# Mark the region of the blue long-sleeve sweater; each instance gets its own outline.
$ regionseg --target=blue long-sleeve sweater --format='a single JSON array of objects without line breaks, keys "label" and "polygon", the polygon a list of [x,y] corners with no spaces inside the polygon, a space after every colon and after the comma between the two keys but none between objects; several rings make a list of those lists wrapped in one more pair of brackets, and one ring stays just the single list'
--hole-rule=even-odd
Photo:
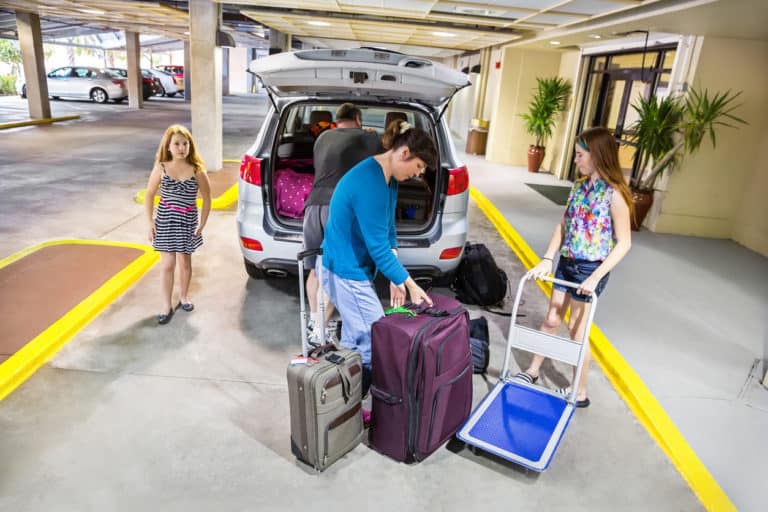
[{"label": "blue long-sleeve sweater", "polygon": [[395,224],[395,211],[398,187],[396,180],[390,178],[390,184],[386,183],[382,168],[374,158],[370,157],[362,161],[345,174],[336,187],[330,203],[329,216],[325,229],[323,247],[323,266],[341,277],[358,281],[373,280],[377,270],[396,285],[402,284],[409,274],[391,250],[397,247]]}]

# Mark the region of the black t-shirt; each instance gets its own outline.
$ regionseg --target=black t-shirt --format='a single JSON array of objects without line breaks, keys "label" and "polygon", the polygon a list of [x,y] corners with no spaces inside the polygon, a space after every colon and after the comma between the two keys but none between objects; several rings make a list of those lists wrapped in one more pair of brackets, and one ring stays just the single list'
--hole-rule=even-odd
[{"label": "black t-shirt", "polygon": [[314,163],[315,173],[313,187],[305,205],[328,205],[337,184],[346,172],[358,163],[368,157],[384,151],[378,133],[366,131],[358,128],[337,128],[322,132],[314,144]]}]

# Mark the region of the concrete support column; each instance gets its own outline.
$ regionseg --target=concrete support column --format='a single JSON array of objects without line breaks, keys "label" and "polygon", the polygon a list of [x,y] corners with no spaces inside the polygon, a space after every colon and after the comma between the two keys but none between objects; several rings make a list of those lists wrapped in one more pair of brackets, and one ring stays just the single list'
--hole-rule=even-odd
[{"label": "concrete support column", "polygon": [[[252,93],[258,92],[259,85],[258,81],[252,74],[248,73],[248,91]],[[256,60],[257,56],[257,49],[253,48],[248,48],[247,66],[246,64],[247,68],[253,60]]]},{"label": "concrete support column", "polygon": [[223,157],[222,124],[221,52],[216,46],[216,32],[219,24],[218,5],[210,0],[189,0],[190,26],[190,67],[188,73],[185,68],[185,77],[189,73],[191,88],[195,91],[191,103],[192,131],[199,152],[209,170],[221,170]]},{"label": "concrete support column", "polygon": [[269,55],[283,52],[290,51],[291,47],[291,35],[279,31],[274,29],[270,29],[269,34],[269,40],[270,46],[269,51]]},{"label": "concrete support column", "polygon": [[16,13],[18,35],[22,56],[29,114],[32,119],[45,119],[51,117],[50,103],[48,98],[47,77],[44,62],[44,55],[39,15],[30,13],[18,11]]},{"label": "concrete support column", "polygon": [[229,48],[221,48],[222,60],[222,95],[226,96],[230,94],[230,75],[229,71],[230,67],[230,52]]},{"label": "concrete support column", "polygon": [[128,76],[127,81],[127,85],[129,97],[129,108],[134,109],[138,109],[143,108],[143,96],[142,77],[140,69],[140,51],[139,34],[135,32],[125,31],[126,48],[127,58],[127,70]]},{"label": "concrete support column", "polygon": [[483,119],[483,114],[485,109],[485,105],[488,82],[488,77],[490,73],[491,52],[491,48],[488,47],[481,50],[480,65],[480,74],[477,87],[477,91],[474,114],[474,118],[479,120]]},{"label": "concrete support column", "polygon": [[190,49],[190,45],[189,41],[185,41],[184,44],[184,88],[184,101],[188,103],[191,101],[191,66]]}]

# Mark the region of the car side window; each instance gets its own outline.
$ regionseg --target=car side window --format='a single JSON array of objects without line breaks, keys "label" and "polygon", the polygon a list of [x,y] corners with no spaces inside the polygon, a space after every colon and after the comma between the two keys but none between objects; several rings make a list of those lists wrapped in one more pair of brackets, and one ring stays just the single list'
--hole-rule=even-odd
[{"label": "car side window", "polygon": [[60,68],[51,72],[48,76],[52,78],[63,78],[70,77],[72,74],[72,68],[66,67],[64,68]]},{"label": "car side window", "polygon": [[89,69],[85,68],[75,68],[75,74],[74,72],[75,77],[82,78],[87,78],[91,77],[91,72]]}]

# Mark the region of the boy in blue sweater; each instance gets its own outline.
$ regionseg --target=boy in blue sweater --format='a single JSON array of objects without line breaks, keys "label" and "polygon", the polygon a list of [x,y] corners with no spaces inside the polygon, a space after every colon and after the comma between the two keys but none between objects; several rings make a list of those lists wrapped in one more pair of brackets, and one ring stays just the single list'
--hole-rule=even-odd
[{"label": "boy in blue sweater", "polygon": [[363,396],[370,386],[371,359],[371,325],[385,314],[373,284],[377,270],[390,280],[390,305],[397,308],[406,302],[406,288],[413,304],[433,303],[426,293],[411,277],[397,258],[397,245],[395,225],[395,211],[398,187],[396,183],[421,175],[428,166],[436,167],[437,155],[434,143],[427,133],[400,119],[389,124],[381,142],[387,151],[364,160],[351,169],[339,182],[333,194],[323,242],[323,287],[339,312],[342,322],[341,345],[360,352],[363,363]]}]

